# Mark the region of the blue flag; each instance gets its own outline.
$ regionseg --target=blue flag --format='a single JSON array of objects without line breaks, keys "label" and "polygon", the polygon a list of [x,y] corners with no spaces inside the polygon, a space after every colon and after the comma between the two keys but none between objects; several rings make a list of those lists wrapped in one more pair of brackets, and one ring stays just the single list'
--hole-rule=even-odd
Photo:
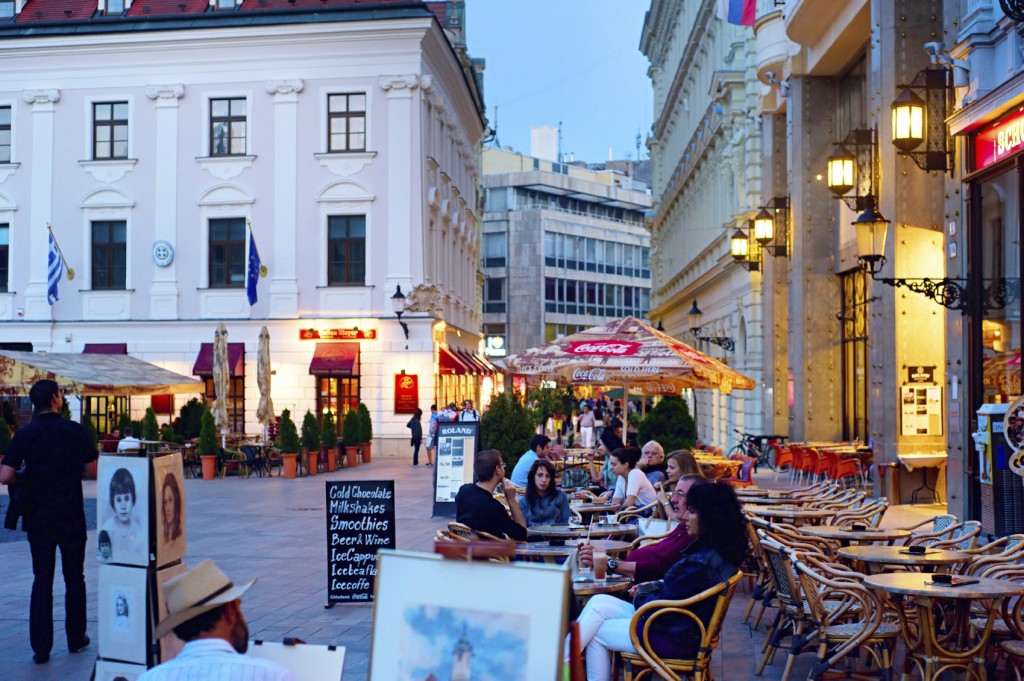
[{"label": "blue flag", "polygon": [[49,239],[48,260],[48,302],[51,306],[58,301],[58,285],[63,275],[64,262],[51,231],[48,238]]},{"label": "blue flag", "polygon": [[250,227],[249,255],[248,260],[246,283],[247,295],[250,306],[254,305],[257,301],[257,285],[261,270],[262,264],[251,229]]}]

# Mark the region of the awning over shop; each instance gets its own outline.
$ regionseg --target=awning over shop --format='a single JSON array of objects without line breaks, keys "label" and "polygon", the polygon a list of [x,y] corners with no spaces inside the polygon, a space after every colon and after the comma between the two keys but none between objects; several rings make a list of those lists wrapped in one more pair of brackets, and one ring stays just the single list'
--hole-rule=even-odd
[{"label": "awning over shop", "polygon": [[446,375],[461,375],[475,373],[476,369],[470,365],[467,361],[459,357],[456,350],[450,350],[443,347],[439,349],[439,373]]},{"label": "awning over shop", "polygon": [[127,355],[127,343],[88,343],[84,345],[83,354],[102,354]]},{"label": "awning over shop", "polygon": [[489,375],[494,373],[493,368],[478,355],[472,351],[459,349],[458,351],[466,362],[473,366],[476,373],[483,375]]},{"label": "awning over shop", "polygon": [[[212,378],[213,370],[213,343],[202,343],[201,347],[193,367],[193,375]],[[244,343],[228,343],[228,364],[231,369],[231,377],[244,376]]]},{"label": "awning over shop", "polygon": [[309,369],[309,374],[328,377],[348,377],[360,375],[360,348],[359,343],[333,342],[327,343],[317,343]]},{"label": "awning over shop", "polygon": [[200,393],[204,390],[201,382],[127,355],[55,353],[0,351],[0,393],[10,395],[25,395],[36,381],[47,379],[55,381],[64,394],[97,394],[115,396],[146,395],[174,393]]}]

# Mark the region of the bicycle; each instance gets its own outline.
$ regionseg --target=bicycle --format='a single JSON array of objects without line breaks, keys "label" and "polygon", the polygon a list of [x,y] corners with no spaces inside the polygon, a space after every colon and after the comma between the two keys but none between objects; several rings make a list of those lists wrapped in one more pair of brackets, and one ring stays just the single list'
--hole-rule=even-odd
[{"label": "bicycle", "polygon": [[739,454],[743,457],[751,457],[755,459],[755,470],[761,466],[765,466],[774,471],[775,467],[775,448],[771,445],[785,440],[787,436],[773,435],[754,435],[746,433],[734,428],[733,430],[740,436],[740,442],[730,449],[727,455],[730,459],[735,454]]}]

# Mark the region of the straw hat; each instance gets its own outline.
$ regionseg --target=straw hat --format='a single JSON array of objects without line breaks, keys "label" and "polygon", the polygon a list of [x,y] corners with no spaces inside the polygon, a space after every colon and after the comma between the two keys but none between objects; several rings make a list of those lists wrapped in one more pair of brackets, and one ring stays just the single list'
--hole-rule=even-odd
[{"label": "straw hat", "polygon": [[168,611],[168,616],[155,627],[154,636],[160,638],[166,635],[179,625],[210,610],[239,598],[257,581],[254,579],[243,585],[237,586],[222,572],[212,560],[208,559],[198,564],[193,570],[169,579],[164,586]]}]

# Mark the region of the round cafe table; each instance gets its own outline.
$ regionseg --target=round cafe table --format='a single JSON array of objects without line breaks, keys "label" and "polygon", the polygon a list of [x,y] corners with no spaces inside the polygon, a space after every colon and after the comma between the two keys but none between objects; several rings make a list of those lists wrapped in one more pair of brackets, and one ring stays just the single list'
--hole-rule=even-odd
[{"label": "round cafe table", "polygon": [[745,498],[738,495],[740,502],[745,505],[764,506],[802,506],[814,502],[816,499],[808,498],[799,498],[791,499],[787,497],[780,498],[778,497],[763,497]]},{"label": "round cafe table", "polygon": [[842,547],[850,546],[852,542],[865,542],[892,541],[910,536],[910,531],[897,528],[873,528],[869,527],[863,530],[855,530],[847,526],[818,525],[802,527],[801,532],[811,536],[835,540],[839,542]]},{"label": "round cafe table", "polygon": [[933,549],[927,549],[925,553],[921,554],[910,553],[907,548],[902,546],[876,545],[864,545],[860,546],[848,546],[840,549],[839,556],[865,564],[869,569],[875,565],[903,565],[924,567],[925,572],[933,572],[938,566],[949,566],[970,561],[972,558],[971,554],[951,550]]},{"label": "round cafe table", "polygon": [[619,505],[610,503],[587,503],[575,504],[570,500],[570,509],[579,513],[583,517],[585,521],[595,514],[605,514],[614,513],[619,509]]},{"label": "round cafe table", "polygon": [[614,575],[607,576],[604,580],[595,580],[593,571],[588,569],[580,572],[573,576],[573,587],[574,595],[584,601],[595,595],[614,593],[628,590],[632,584],[632,578]]},{"label": "round cafe table", "polygon": [[[543,562],[555,563],[572,555],[577,549],[578,541],[567,541],[563,546],[553,546],[547,541],[516,545],[516,554],[518,558]],[[603,548],[609,556],[617,556],[629,548],[632,543],[618,540],[593,540],[589,542],[596,548]]]},{"label": "round cafe table", "polygon": [[736,495],[742,499],[745,497],[760,498],[768,497],[772,494],[772,491],[767,489],[754,487],[748,487],[744,488],[736,488]]},{"label": "round cafe table", "polygon": [[628,535],[637,533],[637,526],[632,524],[612,524],[570,525],[536,525],[528,528],[529,534],[543,537],[569,539],[577,539],[589,537],[596,538],[603,538]]},{"label": "round cafe table", "polygon": [[[972,578],[977,582],[958,586],[932,584],[933,574],[900,572],[869,575],[864,580],[865,584],[888,595],[895,606],[907,651],[903,666],[903,678],[909,678],[912,664],[917,667],[925,681],[936,681],[944,671],[954,668],[965,669],[977,679],[988,679],[984,662],[987,646],[995,618],[1001,614],[1004,599],[1024,593],[1024,585],[1007,580]],[[971,626],[971,602],[974,598],[991,601],[984,628],[978,629]],[[951,607],[943,610],[943,627],[941,631],[936,627],[935,607],[936,601],[949,603]]]},{"label": "round cafe table", "polygon": [[778,521],[788,522],[792,524],[799,525],[810,523],[819,523],[825,519],[834,517],[837,511],[821,509],[806,509],[795,506],[754,506],[746,507],[747,512]]}]

